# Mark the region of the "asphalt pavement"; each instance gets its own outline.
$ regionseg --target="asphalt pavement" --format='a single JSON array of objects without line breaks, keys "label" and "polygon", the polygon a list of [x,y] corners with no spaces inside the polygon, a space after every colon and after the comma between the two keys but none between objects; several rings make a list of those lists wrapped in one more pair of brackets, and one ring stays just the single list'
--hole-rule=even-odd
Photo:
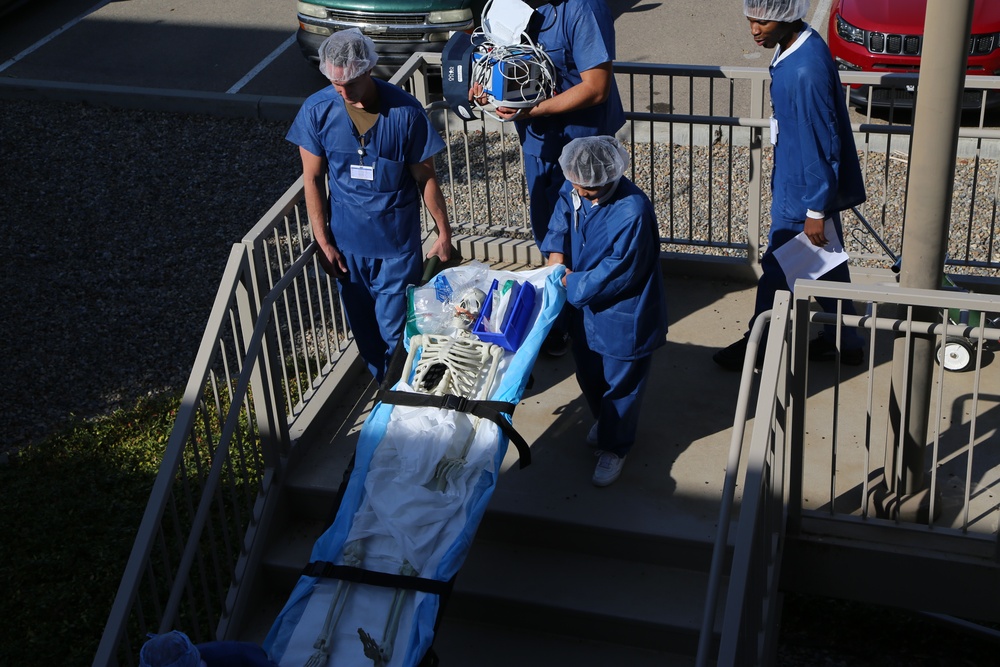
[{"label": "asphalt pavement", "polygon": [[[0,82],[59,82],[68,87],[118,86],[141,89],[164,89],[188,94],[241,95],[304,98],[326,83],[314,66],[303,58],[293,37],[297,26],[294,3],[250,0],[236,4],[217,0],[31,0],[0,20]],[[765,67],[771,55],[752,43],[739,0],[664,0],[656,3],[637,0],[608,0],[616,21],[618,61]],[[829,10],[830,0],[814,0],[811,20],[821,29]]]}]

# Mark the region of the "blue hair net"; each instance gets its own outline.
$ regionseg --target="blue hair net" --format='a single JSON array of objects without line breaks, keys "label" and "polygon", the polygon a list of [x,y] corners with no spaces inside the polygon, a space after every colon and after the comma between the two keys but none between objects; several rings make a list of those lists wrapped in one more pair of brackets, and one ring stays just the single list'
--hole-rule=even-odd
[{"label": "blue hair net", "polygon": [[201,663],[200,653],[184,632],[174,631],[154,636],[143,645],[140,651],[140,667],[200,667]]}]

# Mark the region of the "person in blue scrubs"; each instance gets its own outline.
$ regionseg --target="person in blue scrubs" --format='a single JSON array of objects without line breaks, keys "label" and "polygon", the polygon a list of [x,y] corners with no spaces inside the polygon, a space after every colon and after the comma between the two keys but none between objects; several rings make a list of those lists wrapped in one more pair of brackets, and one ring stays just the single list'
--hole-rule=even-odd
[{"label": "person in blue scrubs", "polygon": [[628,153],[613,136],[574,138],[564,149],[559,161],[567,180],[560,193],[542,248],[549,256],[549,264],[564,264],[567,268],[563,282],[567,291],[568,313],[577,378],[588,407],[596,421],[587,438],[589,444],[598,446],[598,461],[591,481],[597,486],[608,486],[619,477],[626,457],[635,442],[640,408],[651,366],[652,352],[664,345],[667,329],[666,306],[661,274],[659,233],[654,211],[648,197],[623,175],[628,164]]},{"label": "person in blue scrubs", "polygon": [[417,99],[397,87],[371,77],[378,59],[373,42],[355,28],[331,34],[319,47],[320,69],[333,85],[310,96],[302,106],[285,138],[299,146],[303,168],[305,200],[322,267],[338,280],[346,314],[361,355],[380,384],[406,321],[406,286],[419,282],[423,264],[420,217],[422,200],[436,223],[437,238],[428,255],[448,261],[451,250],[451,232],[445,201],[434,171],[434,156],[445,146]]},{"label": "person in blue scrubs", "polygon": [[140,649],[140,667],[277,667],[276,663],[270,660],[264,650],[259,646],[250,642],[228,641],[215,641],[194,645],[185,633],[175,630],[171,632],[152,636]]},{"label": "person in blue scrubs", "polygon": [[[824,220],[830,219],[840,242],[844,241],[839,212],[866,201],[866,193],[843,90],[830,50],[818,33],[802,21],[809,9],[809,0],[744,0],[744,9],[754,40],[760,47],[777,49],[770,65],[772,112],[771,132],[774,145],[771,220],[768,248],[761,260],[762,274],[758,283],[754,315],[747,330],[761,313],[771,308],[776,291],[792,289],[773,252],[803,231],[812,244],[822,247],[831,242],[824,231]],[[863,360],[863,340],[854,328],[843,327],[841,335],[840,362],[858,366]],[[836,327],[831,324],[809,345],[809,358],[815,360],[834,360],[837,356]],[[713,355],[714,361],[726,370],[741,371],[747,347],[747,335]],[[846,261],[820,277],[824,280],[851,282]],[[836,301],[821,298],[818,303],[828,312],[836,312]],[[856,314],[852,301],[842,305],[843,314]]]},{"label": "person in blue scrubs", "polygon": [[[540,246],[545,238],[555,202],[565,181],[558,159],[563,149],[573,138],[615,134],[624,124],[625,116],[612,68],[615,57],[615,34],[613,18],[604,0],[553,0],[545,4],[527,0],[541,18],[535,41],[552,59],[555,69],[555,94],[532,107],[518,109],[500,107],[495,110],[499,118],[515,121],[524,156],[524,165],[529,197],[529,216],[535,242]],[[564,326],[557,325],[542,350],[553,356],[564,354],[568,348]]]}]

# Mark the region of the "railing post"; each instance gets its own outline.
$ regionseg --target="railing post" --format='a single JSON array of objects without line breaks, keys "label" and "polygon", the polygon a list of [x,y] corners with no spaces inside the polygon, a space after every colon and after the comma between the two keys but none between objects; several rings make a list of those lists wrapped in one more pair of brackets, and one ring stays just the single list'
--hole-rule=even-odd
[{"label": "railing post", "polygon": [[[264,338],[261,356],[252,371],[250,388],[254,403],[258,429],[265,466],[280,472],[282,457],[288,454],[290,447],[287,416],[284,409],[285,403],[282,399],[280,381],[274,365],[282,363],[275,341],[273,329],[269,328]],[[264,260],[260,251],[254,244],[244,241],[244,247],[248,257],[249,273],[236,289],[237,303],[240,315],[241,337],[245,347],[240,351],[245,355],[256,323],[261,314],[261,304],[269,289],[264,278]]]},{"label": "railing post", "polygon": [[808,391],[807,382],[808,360],[806,353],[808,345],[810,326],[809,318],[810,299],[801,297],[794,300],[792,317],[790,357],[789,362],[790,376],[788,380],[788,408],[786,439],[788,446],[788,471],[786,493],[788,504],[788,534],[796,534],[801,530],[804,463],[804,446],[806,430],[806,403]]},{"label": "railing post", "polygon": [[[756,275],[760,276],[761,237],[762,221],[762,186],[763,178],[762,167],[763,161],[762,132],[761,128],[751,127],[750,132],[748,189],[747,245],[747,260]],[[751,79],[751,92],[750,117],[764,119],[765,101],[764,93],[768,78]]]}]

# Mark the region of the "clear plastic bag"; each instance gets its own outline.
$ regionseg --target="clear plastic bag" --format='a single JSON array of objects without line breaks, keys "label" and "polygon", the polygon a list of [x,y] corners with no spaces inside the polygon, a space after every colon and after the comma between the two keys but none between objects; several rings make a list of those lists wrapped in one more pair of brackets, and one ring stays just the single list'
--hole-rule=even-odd
[{"label": "clear plastic bag", "polygon": [[460,330],[469,330],[485,303],[488,286],[488,267],[480,262],[472,262],[437,275],[431,283],[422,287],[411,287],[409,291],[410,301],[408,308],[407,329],[409,333],[453,335]]}]

